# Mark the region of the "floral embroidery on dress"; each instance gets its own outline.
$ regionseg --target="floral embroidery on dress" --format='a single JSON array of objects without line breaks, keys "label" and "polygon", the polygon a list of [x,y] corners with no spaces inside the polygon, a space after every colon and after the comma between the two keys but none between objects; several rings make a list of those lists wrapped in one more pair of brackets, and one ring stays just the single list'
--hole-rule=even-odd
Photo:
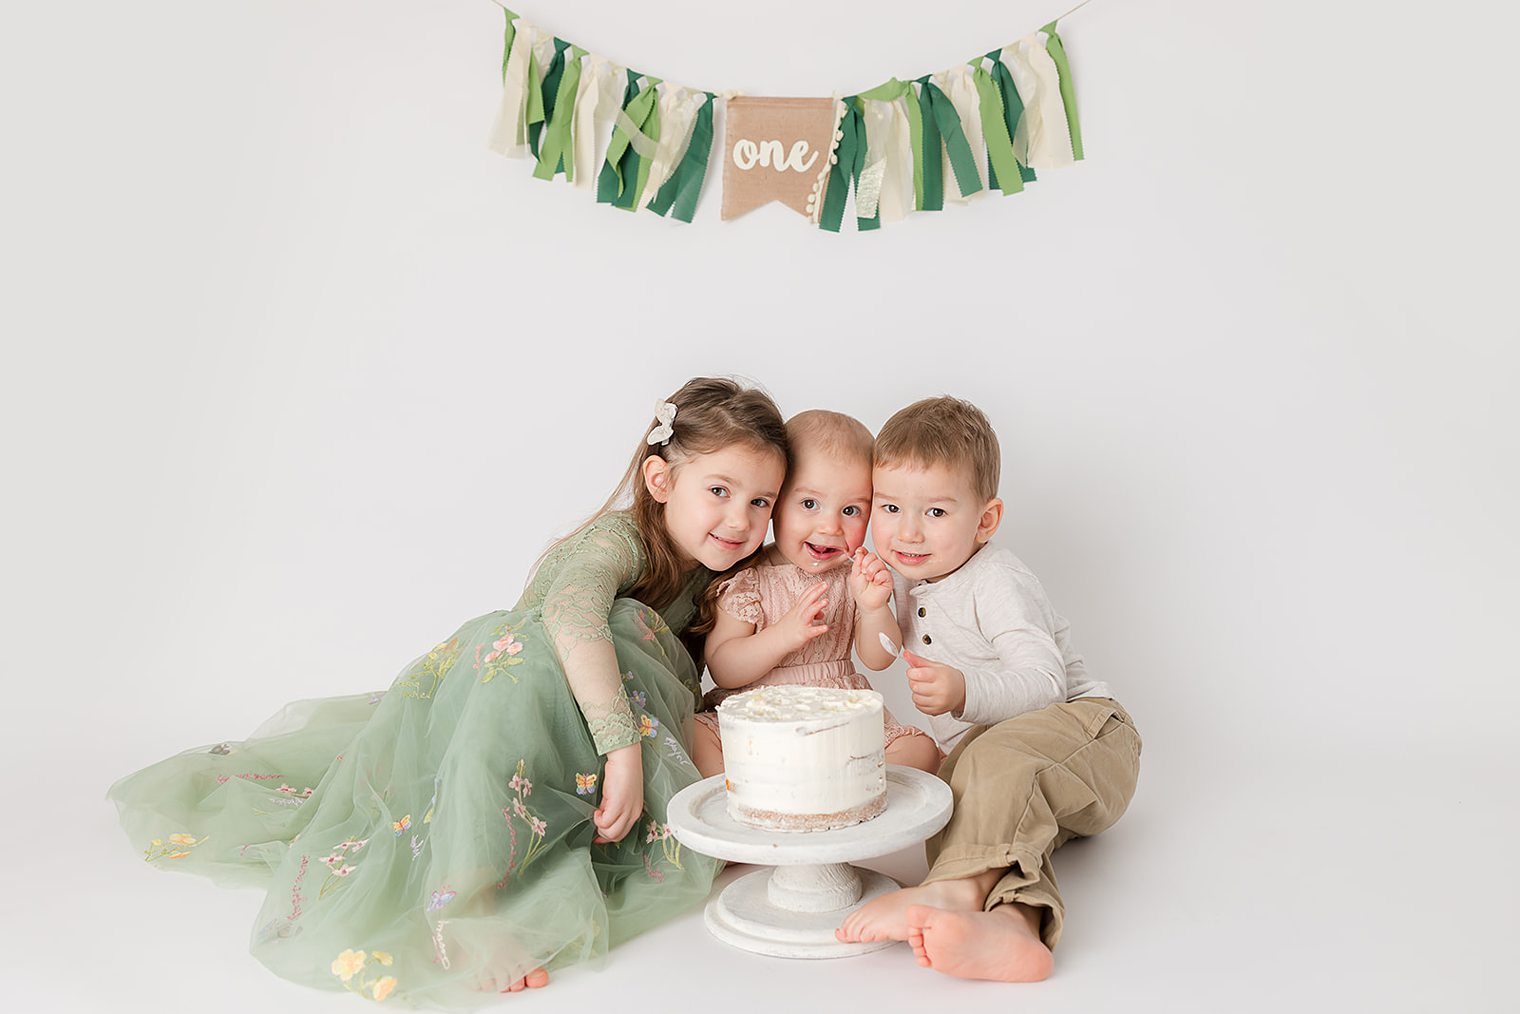
[{"label": "floral embroidery on dress", "polygon": [[193,835],[183,833],[170,834],[166,845],[163,839],[154,838],[144,853],[145,861],[152,862],[161,859],[181,859],[191,854],[189,850],[205,842],[210,835],[196,839]]},{"label": "floral embroidery on dress", "polygon": [[654,610],[646,609],[635,613],[635,621],[643,640],[650,641],[654,640],[658,634],[670,634],[670,628],[664,619]]},{"label": "floral embroidery on dress", "polygon": [[434,961],[445,970],[450,969],[450,962],[443,936],[443,930],[450,920],[441,919],[434,925],[432,937],[435,950]]},{"label": "floral embroidery on dress", "polygon": [[[525,759],[520,759],[513,777],[508,784],[515,794],[510,806],[501,810],[509,831],[509,853],[506,871],[496,885],[498,889],[504,887],[514,871],[521,871],[543,850],[548,823],[541,819],[525,804],[525,799],[532,794],[532,782],[525,776]],[[528,833],[528,841],[519,863],[518,850],[519,845],[517,821],[522,821]]]},{"label": "floral embroidery on dress", "polygon": [[474,670],[481,672],[481,684],[488,683],[498,675],[505,673],[514,683],[519,682],[518,678],[510,672],[510,667],[522,664],[525,660],[519,656],[524,646],[522,642],[516,639],[509,625],[503,624],[493,632],[492,650],[481,658],[481,645],[476,644]]},{"label": "floral embroidery on dress", "polygon": [[231,744],[228,742],[223,742],[211,747],[208,752],[216,755],[225,756],[231,754]]},{"label": "floral embroidery on dress", "polygon": [[673,836],[671,826],[651,818],[646,831],[645,844],[659,844],[660,848],[658,856],[653,848],[646,852],[643,858],[646,874],[657,883],[663,883],[666,874],[658,868],[661,860],[677,870],[682,870],[680,842]]},{"label": "floral embroidery on dress", "polygon": [[371,979],[364,975],[371,961],[377,966],[390,967],[394,959],[388,952],[376,951],[368,955],[364,950],[344,950],[331,964],[332,973],[340,978],[344,986],[350,991],[375,1001],[384,1001],[396,987],[396,978],[386,975]]},{"label": "floral embroidery on dress", "polygon": [[346,861],[364,847],[369,839],[349,839],[334,846],[330,855],[318,860],[329,868],[329,876],[320,889],[318,897],[323,898],[345,882],[348,877],[357,870],[357,864],[351,864]]},{"label": "floral embroidery on dress", "polygon": [[301,889],[308,867],[310,858],[308,854],[302,854],[299,861],[298,869],[291,887],[291,910],[286,918],[288,923],[294,923],[302,914],[304,899]]},{"label": "floral embroidery on dress", "polygon": [[[458,637],[437,644],[409,670],[396,680],[395,687],[400,689],[403,696],[414,699],[431,699],[447,674],[457,661],[459,649]],[[424,690],[424,682],[429,676],[433,680]]]},{"label": "floral embroidery on dress", "polygon": [[642,709],[647,707],[648,696],[644,691],[635,689],[628,692],[629,699],[633,705]]}]

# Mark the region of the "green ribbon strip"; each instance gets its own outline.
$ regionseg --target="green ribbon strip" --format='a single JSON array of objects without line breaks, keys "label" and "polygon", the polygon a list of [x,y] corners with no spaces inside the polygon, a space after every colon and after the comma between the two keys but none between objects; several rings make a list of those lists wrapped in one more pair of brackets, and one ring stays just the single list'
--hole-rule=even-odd
[{"label": "green ribbon strip", "polygon": [[[1001,50],[995,50],[986,55],[995,61],[991,73],[998,87],[1007,125],[1007,133],[1010,138],[1015,136],[1017,125],[1023,114],[1024,106],[1016,87],[1010,69],[1000,60]],[[1018,168],[1022,183],[1034,182],[1037,178],[1033,169],[1020,163]],[[999,185],[994,181],[993,186]]]},{"label": "green ribbon strip", "polygon": [[663,217],[674,206],[674,218],[687,223],[692,221],[708,168],[713,137],[713,108],[717,97],[714,93],[706,92],[707,100],[698,111],[689,146],[682,160],[648,206],[650,210]]},{"label": "green ribbon strip", "polygon": [[[915,165],[916,183],[921,172],[922,189],[917,193],[918,199],[917,211],[941,211],[944,206],[943,181],[943,142],[930,97],[924,92],[920,98],[921,113],[920,117],[921,135],[915,147]],[[927,88],[927,77],[920,79],[921,87]]]},{"label": "green ribbon strip", "polygon": [[[950,159],[951,167],[962,195],[967,196],[982,189],[982,184],[971,149],[960,122],[959,115],[949,97],[926,76],[918,79],[922,86],[921,100],[925,108],[925,125],[932,119]],[[939,143],[930,144],[926,128],[925,153],[927,163],[937,163],[940,149]],[[942,188],[938,198],[938,206],[929,210],[941,210],[943,206]],[[929,185],[926,177],[926,200]]]},{"label": "green ribbon strip", "polygon": [[[866,140],[861,109],[858,95],[842,99],[847,109],[835,130],[843,135],[835,149],[827,184],[823,208],[820,214],[819,226],[826,231],[839,232],[848,195],[853,183],[858,195],[858,185],[866,154]],[[876,228],[880,225],[878,208],[877,216],[871,219],[857,218],[858,228],[863,231]]]},{"label": "green ribbon strip", "polygon": [[[541,80],[538,70],[537,54],[533,48],[529,52],[526,97],[525,122],[531,139],[536,137],[532,125],[543,120],[544,116],[541,88]],[[533,152],[536,156],[536,147]]]},{"label": "green ribbon strip", "polygon": [[565,68],[564,52],[571,44],[555,36],[553,56],[543,79],[533,91],[539,102],[536,116],[529,115],[529,146],[535,158],[541,158],[539,140],[546,124],[552,116],[555,102],[558,96],[558,87]]},{"label": "green ribbon strip", "polygon": [[[980,99],[979,110],[988,156],[989,188],[1001,190],[1006,196],[1023,190],[1023,184],[1014,152],[998,87],[990,72],[982,66],[982,60],[969,61],[973,69],[973,80]],[[1006,188],[998,184],[1000,180],[1008,181]]]},{"label": "green ribbon strip", "polygon": [[509,9],[503,8],[505,15],[505,23],[502,65],[502,77],[505,84],[507,64],[516,33],[515,22],[519,16]]},{"label": "green ribbon strip", "polygon": [[[643,187],[647,183],[648,167],[633,148],[623,127],[619,125],[614,129],[604,165],[599,176],[597,203],[608,203],[625,210],[634,210]],[[661,79],[648,78],[645,88],[638,89],[637,81],[642,75],[630,68],[622,108],[642,133],[653,141],[658,141],[659,123],[656,87]]]},{"label": "green ribbon strip", "polygon": [[1084,156],[1083,146],[1071,72],[1063,44],[1056,30],[1056,22],[1053,21],[1040,29],[1048,34],[1047,51],[1058,68],[1060,91],[1068,125],[1073,156],[1077,160],[1082,160]]},{"label": "green ribbon strip", "polygon": [[[558,172],[564,172],[567,181],[573,182],[574,174],[572,143],[572,127],[579,84],[582,72],[581,60],[588,52],[577,46],[571,46],[570,55],[565,61],[555,94],[546,101],[547,129],[534,175],[538,179],[551,180]],[[548,90],[547,78],[544,90]]]},{"label": "green ribbon strip", "polygon": [[922,209],[925,186],[924,168],[922,155],[924,144],[924,126],[920,102],[916,92],[911,83],[906,83],[905,99],[910,125],[910,142],[913,155],[914,175],[915,209]]}]

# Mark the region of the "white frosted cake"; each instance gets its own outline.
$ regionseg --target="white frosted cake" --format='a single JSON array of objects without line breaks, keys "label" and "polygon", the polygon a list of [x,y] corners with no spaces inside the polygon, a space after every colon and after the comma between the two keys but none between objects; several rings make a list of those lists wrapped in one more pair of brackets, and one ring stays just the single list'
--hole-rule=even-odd
[{"label": "white frosted cake", "polygon": [[784,685],[763,687],[725,699],[717,710],[725,764],[728,813],[741,824],[772,830],[797,831],[824,830],[852,825],[878,816],[886,807],[883,698],[874,691]]}]

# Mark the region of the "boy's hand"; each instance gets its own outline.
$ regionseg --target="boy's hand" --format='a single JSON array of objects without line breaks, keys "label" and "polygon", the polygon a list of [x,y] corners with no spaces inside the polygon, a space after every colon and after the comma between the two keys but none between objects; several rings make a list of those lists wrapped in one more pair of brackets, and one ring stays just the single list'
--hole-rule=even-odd
[{"label": "boy's hand", "polygon": [[593,842],[601,843],[619,841],[636,825],[642,814],[644,806],[643,770],[641,744],[635,743],[612,751],[606,755],[604,780],[601,806],[593,813],[593,822],[598,831]]},{"label": "boy's hand", "polygon": [[880,609],[886,605],[893,589],[893,582],[891,573],[886,564],[863,547],[859,547],[852,558],[849,588],[859,608],[863,611]]},{"label": "boy's hand", "polygon": [[828,604],[825,596],[828,585],[820,580],[799,598],[797,602],[774,626],[786,647],[788,653],[798,650],[814,638],[828,631],[828,625],[816,622]]},{"label": "boy's hand", "polygon": [[965,684],[964,675],[960,670],[944,664],[927,660],[909,650],[904,652],[904,656],[909,665],[907,675],[914,705],[922,712],[929,715],[937,715],[961,711],[965,703]]}]

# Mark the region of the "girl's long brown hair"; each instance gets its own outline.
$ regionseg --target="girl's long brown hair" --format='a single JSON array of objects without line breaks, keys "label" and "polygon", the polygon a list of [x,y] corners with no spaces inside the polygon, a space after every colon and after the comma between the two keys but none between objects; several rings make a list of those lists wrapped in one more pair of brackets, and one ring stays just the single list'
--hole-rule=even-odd
[{"label": "girl's long brown hair", "polygon": [[[593,522],[614,510],[627,510],[633,518],[646,552],[647,566],[642,577],[627,594],[659,610],[676,598],[690,578],[664,522],[665,505],[652,497],[642,479],[644,460],[658,454],[677,468],[690,457],[737,445],[775,451],[790,466],[790,452],[783,418],[770,396],[756,387],[747,387],[729,378],[702,378],[692,378],[665,400],[678,407],[668,444],[649,444],[647,438],[659,423],[653,416],[644,429],[628,467],[617,486],[602,506],[571,533],[554,542],[539,560],[540,564],[559,544],[574,538]],[[704,596],[697,621],[687,632],[699,637],[712,627],[711,596]],[[753,554],[719,577],[735,573],[754,560]],[[700,661],[700,648],[692,653]]]}]

